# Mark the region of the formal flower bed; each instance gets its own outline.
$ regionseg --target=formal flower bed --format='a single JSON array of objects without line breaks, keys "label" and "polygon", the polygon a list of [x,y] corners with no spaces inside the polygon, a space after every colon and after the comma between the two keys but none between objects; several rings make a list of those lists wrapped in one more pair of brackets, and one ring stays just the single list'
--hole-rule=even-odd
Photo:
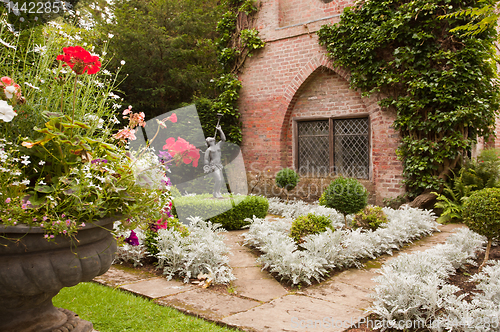
[{"label": "formal flower bed", "polygon": [[471,276],[470,281],[476,283],[476,293],[465,293],[458,295],[459,287],[449,284],[448,278],[467,264],[478,265],[472,259],[476,257],[476,253],[482,250],[487,239],[467,229],[462,229],[447,239],[446,243],[425,251],[412,254],[402,254],[382,267],[382,275],[375,280],[380,284],[375,288],[374,302],[370,311],[378,316],[379,328],[384,326],[400,330],[419,327],[434,331],[498,331],[500,324],[500,261],[491,261],[481,272]]},{"label": "formal flower bed", "polygon": [[221,233],[226,231],[218,225],[203,221],[200,217],[190,218],[190,224],[186,229],[182,226],[168,227],[169,220],[173,224],[173,219],[168,219],[164,222],[157,223],[154,230],[135,229],[134,231],[126,231],[119,234],[125,239],[123,245],[119,247],[115,263],[132,262],[135,266],[142,265],[149,256],[157,260],[157,268],[162,269],[164,275],[169,279],[175,276],[182,277],[186,283],[192,278],[203,279],[206,285],[213,284],[226,284],[235,279],[229,266],[228,249],[223,241]]},{"label": "formal flower bed", "polygon": [[[383,209],[388,218],[389,222],[374,231],[358,229],[354,230],[343,229],[344,217],[333,209],[308,204],[299,201],[287,205],[277,200],[271,199],[269,211],[275,214],[280,214],[286,218],[271,222],[264,219],[254,218],[249,228],[248,233],[244,234],[246,244],[259,250],[263,254],[258,258],[258,262],[263,264],[263,268],[294,285],[301,283],[311,284],[313,280],[320,281],[333,269],[361,265],[360,260],[367,258],[374,258],[385,253],[390,254],[405,244],[423,236],[428,235],[437,230],[437,225],[434,214],[429,211],[410,208],[395,210],[388,208]],[[322,233],[305,236],[305,241],[299,245],[289,236],[292,222],[291,217],[297,217],[309,213],[314,213],[329,216],[331,220],[335,230],[329,229]]]}]

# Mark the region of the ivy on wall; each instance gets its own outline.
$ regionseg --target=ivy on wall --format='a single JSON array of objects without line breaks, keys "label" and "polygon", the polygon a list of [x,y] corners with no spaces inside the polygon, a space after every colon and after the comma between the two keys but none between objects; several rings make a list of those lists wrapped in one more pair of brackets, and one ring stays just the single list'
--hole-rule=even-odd
[{"label": "ivy on wall", "polygon": [[[224,69],[224,74],[214,81],[216,89],[219,94],[215,101],[208,106],[206,100],[199,100],[197,104],[197,108],[210,107],[213,113],[220,113],[225,115],[222,119],[222,124],[229,127],[229,137],[232,142],[240,144],[242,139],[241,128],[239,121],[240,114],[237,105],[240,90],[242,86],[237,77],[246,59],[252,55],[254,51],[263,48],[265,44],[258,35],[258,30],[254,28],[255,18],[258,9],[256,0],[226,0],[221,4],[229,9],[217,24],[217,31],[221,37],[217,40],[218,56],[218,60]],[[215,125],[214,116],[210,119],[201,119],[203,123],[206,123],[212,127]]]},{"label": "ivy on wall", "polygon": [[497,2],[492,0],[481,1],[471,0],[379,0],[358,2],[356,6],[346,8],[337,24],[323,26],[318,32],[320,44],[325,46],[336,65],[347,69],[351,72],[350,84],[352,88],[361,90],[365,95],[378,94],[380,108],[396,110],[394,125],[401,135],[401,143],[396,153],[403,162],[405,182],[410,199],[436,190],[440,192],[451,171],[457,166],[479,137],[487,138],[492,134],[499,106],[499,88],[495,81],[496,71],[493,60],[496,30],[490,26],[474,36],[469,36],[460,31],[450,32],[453,28],[467,23],[467,16],[442,16],[462,9],[472,7],[479,7]]}]

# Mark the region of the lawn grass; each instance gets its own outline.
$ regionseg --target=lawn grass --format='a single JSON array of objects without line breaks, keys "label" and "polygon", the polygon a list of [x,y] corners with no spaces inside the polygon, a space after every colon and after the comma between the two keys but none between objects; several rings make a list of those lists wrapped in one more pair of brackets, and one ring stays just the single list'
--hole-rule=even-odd
[{"label": "lawn grass", "polygon": [[90,282],[67,288],[63,288],[59,294],[53,300],[54,306],[70,310],[78,314],[82,319],[92,322],[95,329],[101,332],[121,332],[125,331],[144,332],[159,332],[212,331],[216,332],[223,331],[236,331],[233,329],[225,328],[192,316],[183,314],[172,308],[160,306],[149,300],[126,292]]}]

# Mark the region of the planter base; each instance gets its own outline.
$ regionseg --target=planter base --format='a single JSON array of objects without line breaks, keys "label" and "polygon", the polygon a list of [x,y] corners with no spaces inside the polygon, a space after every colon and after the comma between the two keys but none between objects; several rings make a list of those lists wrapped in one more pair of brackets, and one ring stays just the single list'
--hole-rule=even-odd
[{"label": "planter base", "polygon": [[[46,305],[41,305],[35,309],[27,310],[23,312],[16,312],[10,315],[10,322],[9,326],[3,326],[1,330],[3,332],[89,332],[93,331],[93,324],[78,317],[76,313],[66,309],[53,307],[51,299],[44,304]],[[13,321],[12,317],[17,317]]]},{"label": "planter base", "polygon": [[66,315],[67,319],[66,323],[61,326],[50,331],[51,332],[89,332],[93,331],[93,324],[78,317],[79,316],[75,313],[66,309],[60,308],[56,308],[61,312]]}]

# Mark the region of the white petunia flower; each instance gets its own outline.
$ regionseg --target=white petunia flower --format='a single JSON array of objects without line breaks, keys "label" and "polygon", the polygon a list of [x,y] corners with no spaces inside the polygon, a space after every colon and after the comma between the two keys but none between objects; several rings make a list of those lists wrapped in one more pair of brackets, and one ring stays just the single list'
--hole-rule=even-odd
[{"label": "white petunia flower", "polygon": [[5,122],[10,122],[16,115],[17,117],[17,113],[14,112],[13,107],[3,100],[0,100],[0,120],[2,120]]}]

